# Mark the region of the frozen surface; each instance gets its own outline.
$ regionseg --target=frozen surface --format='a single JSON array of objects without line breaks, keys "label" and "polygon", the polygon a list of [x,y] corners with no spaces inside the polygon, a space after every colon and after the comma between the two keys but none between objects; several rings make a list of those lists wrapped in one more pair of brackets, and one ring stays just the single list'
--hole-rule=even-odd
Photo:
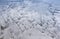
[{"label": "frozen surface", "polygon": [[0,39],[60,39],[60,0],[20,0],[22,1],[16,0],[12,0],[14,1],[10,0],[11,1],[7,0],[6,1],[4,0],[5,1],[0,0]]}]

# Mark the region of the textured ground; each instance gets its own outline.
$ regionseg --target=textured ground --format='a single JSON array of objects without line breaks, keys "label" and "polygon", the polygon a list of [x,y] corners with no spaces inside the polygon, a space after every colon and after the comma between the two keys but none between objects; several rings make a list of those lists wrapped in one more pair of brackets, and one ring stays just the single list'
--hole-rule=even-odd
[{"label": "textured ground", "polygon": [[58,4],[60,4],[59,1],[60,0],[54,0],[48,1],[50,0],[45,1],[47,0],[41,0],[43,1],[37,0],[38,1],[34,0],[25,0],[27,1],[15,2],[10,2],[7,4],[6,2],[5,5],[2,1],[2,3],[0,3],[1,4],[3,5],[0,5],[0,39],[60,39],[60,5]]}]

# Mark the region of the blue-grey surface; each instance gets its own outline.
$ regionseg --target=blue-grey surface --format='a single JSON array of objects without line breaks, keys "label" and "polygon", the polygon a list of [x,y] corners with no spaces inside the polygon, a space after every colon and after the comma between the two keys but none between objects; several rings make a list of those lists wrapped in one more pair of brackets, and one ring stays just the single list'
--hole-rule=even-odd
[{"label": "blue-grey surface", "polygon": [[0,39],[60,39],[60,0],[0,0]]}]

